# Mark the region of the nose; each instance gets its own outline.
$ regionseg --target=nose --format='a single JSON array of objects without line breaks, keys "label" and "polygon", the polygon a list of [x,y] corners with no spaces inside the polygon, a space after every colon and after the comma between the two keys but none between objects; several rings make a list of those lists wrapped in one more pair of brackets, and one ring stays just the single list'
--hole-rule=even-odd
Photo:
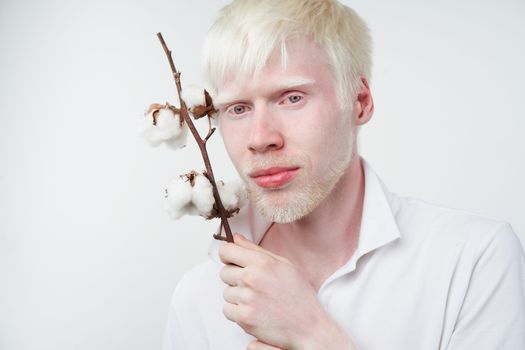
[{"label": "nose", "polygon": [[275,117],[268,108],[261,108],[252,115],[252,123],[248,142],[247,146],[250,151],[258,153],[264,153],[270,151],[275,151],[281,149],[284,145],[284,141],[282,133]]}]

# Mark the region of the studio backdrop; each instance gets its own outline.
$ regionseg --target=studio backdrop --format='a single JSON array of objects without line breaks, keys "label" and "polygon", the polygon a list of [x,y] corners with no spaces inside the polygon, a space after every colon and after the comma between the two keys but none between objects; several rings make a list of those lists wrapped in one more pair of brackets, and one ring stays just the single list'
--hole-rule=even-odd
[{"label": "studio backdrop", "polygon": [[[176,103],[175,87],[156,33],[162,31],[185,83],[199,84],[199,52],[203,37],[225,0],[92,1],[64,0],[1,0],[0,13],[0,350],[129,350],[160,349],[170,297],[180,275],[206,257],[209,241],[219,222],[189,216],[174,222],[164,212],[164,189],[171,179],[189,170],[204,168],[194,143],[176,153],[164,147],[151,148],[137,135],[137,121],[150,103]],[[438,0],[416,1],[346,0],[369,24],[374,40],[374,66],[371,87],[376,107],[374,117],[360,132],[359,149],[392,192],[509,221],[520,238],[525,243],[525,163],[525,69],[525,3],[521,0]],[[228,180],[237,178],[217,134],[210,140],[210,156],[218,178]]]}]

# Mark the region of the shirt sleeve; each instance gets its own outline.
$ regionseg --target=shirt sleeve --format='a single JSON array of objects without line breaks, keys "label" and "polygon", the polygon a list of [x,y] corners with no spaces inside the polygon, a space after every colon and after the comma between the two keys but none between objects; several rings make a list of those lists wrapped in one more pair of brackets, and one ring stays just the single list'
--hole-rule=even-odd
[{"label": "shirt sleeve", "polygon": [[173,303],[169,309],[168,317],[167,321],[164,335],[163,350],[178,350],[187,349],[181,327],[178,320],[177,313],[175,309]]},{"label": "shirt sleeve", "polygon": [[509,224],[500,225],[480,242],[479,251],[473,265],[468,288],[451,337],[447,349],[452,350],[512,350],[525,349],[525,258],[522,245]]},{"label": "shirt sleeve", "polygon": [[168,314],[163,343],[163,350],[208,350],[209,348],[202,323],[202,319],[199,315],[198,299],[203,297],[199,293],[192,280],[186,273],[178,283],[173,294]]}]

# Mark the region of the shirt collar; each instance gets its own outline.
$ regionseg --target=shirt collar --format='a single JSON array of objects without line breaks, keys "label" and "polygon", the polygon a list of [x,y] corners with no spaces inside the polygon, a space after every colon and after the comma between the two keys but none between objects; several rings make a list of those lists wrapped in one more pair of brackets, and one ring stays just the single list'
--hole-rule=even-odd
[{"label": "shirt collar", "polygon": [[395,218],[398,207],[395,197],[389,191],[373,170],[371,166],[362,158],[365,180],[365,190],[360,232],[358,245],[355,255],[356,259],[400,237],[401,236]]},{"label": "shirt collar", "polygon": [[[366,160],[361,158],[364,171],[365,185],[362,220],[358,244],[357,248],[351,259],[343,266],[342,270],[353,270],[358,259],[362,256],[370,252],[395,240],[401,236],[394,216],[397,211],[397,204],[394,197],[389,191],[373,170]],[[247,206],[243,207],[238,215],[228,220],[233,233],[241,233],[248,239],[256,243],[260,243],[264,235],[270,226],[271,222],[262,217],[250,202]],[[209,255],[212,260],[220,262],[218,255],[218,249],[223,242],[213,240],[209,249]]]}]

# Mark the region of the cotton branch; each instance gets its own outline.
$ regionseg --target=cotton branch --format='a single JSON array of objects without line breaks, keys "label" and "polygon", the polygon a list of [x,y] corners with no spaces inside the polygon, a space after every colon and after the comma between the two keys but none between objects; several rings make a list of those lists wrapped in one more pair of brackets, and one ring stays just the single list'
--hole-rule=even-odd
[{"label": "cotton branch", "polygon": [[[203,140],[200,135],[195,126],[190,116],[186,105],[181,96],[182,87],[180,78],[181,74],[176,68],[172,57],[172,53],[168,48],[160,32],[156,34],[157,36],[167,57],[176,86],[180,105],[180,114],[184,119],[198,145],[205,165],[207,177],[212,185],[213,190],[213,194],[221,220],[221,229],[218,234],[214,235],[214,239],[225,240],[229,242],[233,242],[233,237],[228,220],[228,214],[224,207],[220,198],[206,146],[209,139],[216,129],[211,127],[211,118],[208,114],[209,124],[209,132]],[[226,238],[221,235],[222,227],[225,230]]]}]

